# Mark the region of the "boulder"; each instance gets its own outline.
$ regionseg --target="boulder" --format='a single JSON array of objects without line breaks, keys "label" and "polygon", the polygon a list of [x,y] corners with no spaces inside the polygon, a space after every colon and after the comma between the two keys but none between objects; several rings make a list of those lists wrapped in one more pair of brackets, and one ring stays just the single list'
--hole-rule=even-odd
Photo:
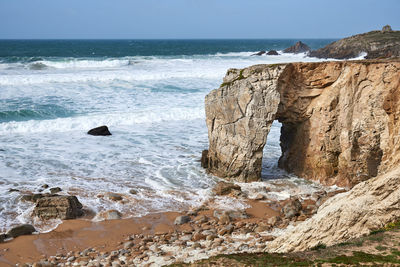
[{"label": "boulder", "polygon": [[32,215],[38,217],[43,220],[54,219],[58,218],[63,220],[70,219],[74,219],[83,215],[82,204],[78,200],[76,196],[52,196],[48,197],[43,197],[39,199],[36,203],[36,207],[35,207]]},{"label": "boulder", "polygon": [[99,126],[101,127],[97,127],[92,129],[87,132],[87,134],[95,136],[107,136],[112,135],[109,130],[107,126]]},{"label": "boulder", "polygon": [[282,51],[285,53],[295,53],[293,54],[308,52],[311,50],[309,46],[305,44],[300,41],[299,40],[296,44]]},{"label": "boulder", "polygon": [[266,53],[266,51],[260,51],[254,54],[251,55],[253,56],[260,56]]},{"label": "boulder", "polygon": [[183,215],[184,216],[180,216],[176,217],[175,221],[174,222],[175,225],[181,225],[187,223],[191,220],[189,216]]},{"label": "boulder", "polygon": [[271,50],[267,52],[267,55],[279,55],[279,53],[275,50]]},{"label": "boulder", "polygon": [[215,186],[212,191],[215,195],[221,196],[230,194],[233,191],[241,191],[241,187],[233,183],[225,182],[218,182]]},{"label": "boulder", "polygon": [[36,232],[36,230],[32,225],[28,224],[21,224],[23,225],[19,225],[12,228],[6,233],[6,236],[9,237],[15,238],[19,236],[26,235],[30,235],[34,232]]}]

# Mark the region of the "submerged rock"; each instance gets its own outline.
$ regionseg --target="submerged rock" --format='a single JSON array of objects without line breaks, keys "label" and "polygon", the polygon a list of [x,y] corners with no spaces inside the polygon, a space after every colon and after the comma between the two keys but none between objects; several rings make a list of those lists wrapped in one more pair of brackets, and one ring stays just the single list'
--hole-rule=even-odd
[{"label": "submerged rock", "polygon": [[54,194],[62,191],[63,190],[59,187],[56,187],[48,189],[50,190],[51,194]]},{"label": "submerged rock", "polygon": [[101,127],[97,127],[92,129],[87,132],[87,134],[95,136],[107,136],[112,135],[109,130],[107,126],[99,126]]},{"label": "submerged rock", "polygon": [[23,225],[19,225],[12,228],[6,233],[6,236],[9,237],[15,238],[19,236],[26,235],[30,235],[34,232],[36,232],[36,230],[32,225],[28,224],[21,224]]},{"label": "submerged rock", "polygon": [[35,207],[32,215],[38,217],[43,220],[54,219],[58,218],[63,220],[70,219],[74,219],[83,215],[82,204],[78,200],[76,196],[52,196],[48,197],[43,197],[38,200]]},{"label": "submerged rock", "polygon": [[311,50],[309,46],[305,44],[300,41],[299,40],[296,44],[282,51],[285,53],[294,53],[294,54],[307,52]]}]

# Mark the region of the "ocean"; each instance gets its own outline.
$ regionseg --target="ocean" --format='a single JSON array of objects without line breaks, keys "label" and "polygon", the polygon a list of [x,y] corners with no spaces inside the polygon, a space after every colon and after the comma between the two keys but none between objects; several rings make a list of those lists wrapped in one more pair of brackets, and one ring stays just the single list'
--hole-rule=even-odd
[{"label": "ocean", "polygon": [[[276,56],[250,56],[261,50],[281,50],[294,44],[297,40],[269,40],[0,40],[0,231],[4,231],[14,225],[21,223],[32,223],[43,232],[53,229],[61,221],[54,221],[45,224],[30,217],[34,204],[20,200],[21,195],[31,192],[49,192],[43,185],[63,188],[61,194],[75,194],[86,209],[95,213],[112,209],[120,210],[124,217],[141,216],[152,212],[185,210],[200,205],[210,197],[210,191],[217,178],[207,174],[200,166],[201,151],[208,148],[207,128],[205,122],[204,97],[211,90],[219,87],[228,68],[242,68],[250,65],[302,61],[321,61],[301,54],[283,54]],[[310,183],[279,170],[276,165],[280,154],[279,139],[280,123],[274,123],[264,152],[263,169],[263,183],[292,183],[291,190],[298,190],[301,186],[310,187]],[[88,129],[107,124],[113,136],[102,137],[86,135]],[[301,40],[314,49],[322,47],[334,40]],[[103,197],[108,192],[123,194],[124,202],[115,202]],[[220,199],[219,206],[243,205],[226,199]],[[281,189],[279,193],[275,192],[276,198],[288,196],[288,192]],[[131,189],[137,190],[137,194],[130,194]]]}]

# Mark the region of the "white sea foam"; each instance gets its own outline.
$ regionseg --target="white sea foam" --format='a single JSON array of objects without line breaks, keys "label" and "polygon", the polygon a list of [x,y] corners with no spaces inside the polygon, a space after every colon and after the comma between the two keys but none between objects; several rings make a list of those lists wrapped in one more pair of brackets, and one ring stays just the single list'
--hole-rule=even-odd
[{"label": "white sea foam", "polygon": [[[30,222],[42,230],[52,229],[57,223],[43,225],[31,219],[29,214],[34,204],[18,201],[23,192],[37,192],[43,184],[62,187],[64,193],[77,195],[86,208],[98,212],[115,208],[122,212],[124,217],[139,216],[156,211],[181,210],[200,205],[209,198],[211,188],[216,181],[201,168],[199,162],[200,152],[208,146],[207,130],[204,120],[204,96],[211,90],[217,88],[228,68],[242,68],[254,64],[299,61],[320,61],[299,55],[286,54],[277,56],[250,57],[253,52],[243,52],[201,56],[173,57],[131,57],[116,59],[91,60],[87,59],[67,59],[63,60],[47,59],[41,61],[47,68],[30,69],[28,64],[0,63],[0,100],[5,106],[0,107],[3,110],[28,109],[33,111],[37,108],[58,107],[70,115],[64,118],[35,120],[7,121],[0,123],[0,231],[4,230],[17,223]],[[270,133],[263,164],[263,176],[267,179],[277,175],[285,179],[292,178],[280,173],[275,164],[280,154],[279,141],[279,124],[274,124]],[[109,137],[95,137],[85,134],[89,129],[103,124],[108,125],[113,135]],[[109,192],[121,193],[125,200],[124,204],[111,201],[102,196]],[[222,208],[234,205],[238,208],[244,208],[243,203],[221,199],[216,202]],[[282,198],[294,192],[294,181],[288,189],[281,190],[276,198]],[[130,189],[138,190],[138,195],[129,194]],[[20,189],[22,193],[7,191],[12,188]]]}]

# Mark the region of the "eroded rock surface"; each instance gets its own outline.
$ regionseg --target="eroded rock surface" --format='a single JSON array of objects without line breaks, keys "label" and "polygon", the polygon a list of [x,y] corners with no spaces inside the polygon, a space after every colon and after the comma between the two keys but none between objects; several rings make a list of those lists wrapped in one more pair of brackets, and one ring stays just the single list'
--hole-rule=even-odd
[{"label": "eroded rock surface", "polygon": [[268,245],[268,251],[273,252],[286,252],[306,250],[321,244],[329,246],[337,244],[353,238],[357,238],[370,233],[371,230],[382,228],[388,223],[398,220],[400,217],[400,168],[397,168],[392,171],[356,185],[351,191],[339,194],[327,200],[319,209],[316,215],[292,229],[276,239]]},{"label": "eroded rock surface", "polygon": [[39,217],[40,219],[45,220],[54,219],[58,218],[63,220],[70,219],[74,219],[83,215],[82,205],[79,201],[76,196],[59,196],[55,196],[43,197],[37,200],[35,208],[33,212],[33,216]]},{"label": "eroded rock surface", "polygon": [[240,70],[234,69],[229,70],[220,88],[209,93],[206,97],[205,103],[209,140],[209,149],[203,161],[211,173],[227,179],[244,182],[260,180],[263,150],[272,122],[276,119],[282,122],[281,139],[282,156],[279,161],[279,166],[299,176],[329,184],[351,187],[358,183],[390,170],[400,162],[400,127],[398,119],[400,115],[400,60],[377,61],[363,60],[364,61],[277,64],[273,65],[258,65]]}]

